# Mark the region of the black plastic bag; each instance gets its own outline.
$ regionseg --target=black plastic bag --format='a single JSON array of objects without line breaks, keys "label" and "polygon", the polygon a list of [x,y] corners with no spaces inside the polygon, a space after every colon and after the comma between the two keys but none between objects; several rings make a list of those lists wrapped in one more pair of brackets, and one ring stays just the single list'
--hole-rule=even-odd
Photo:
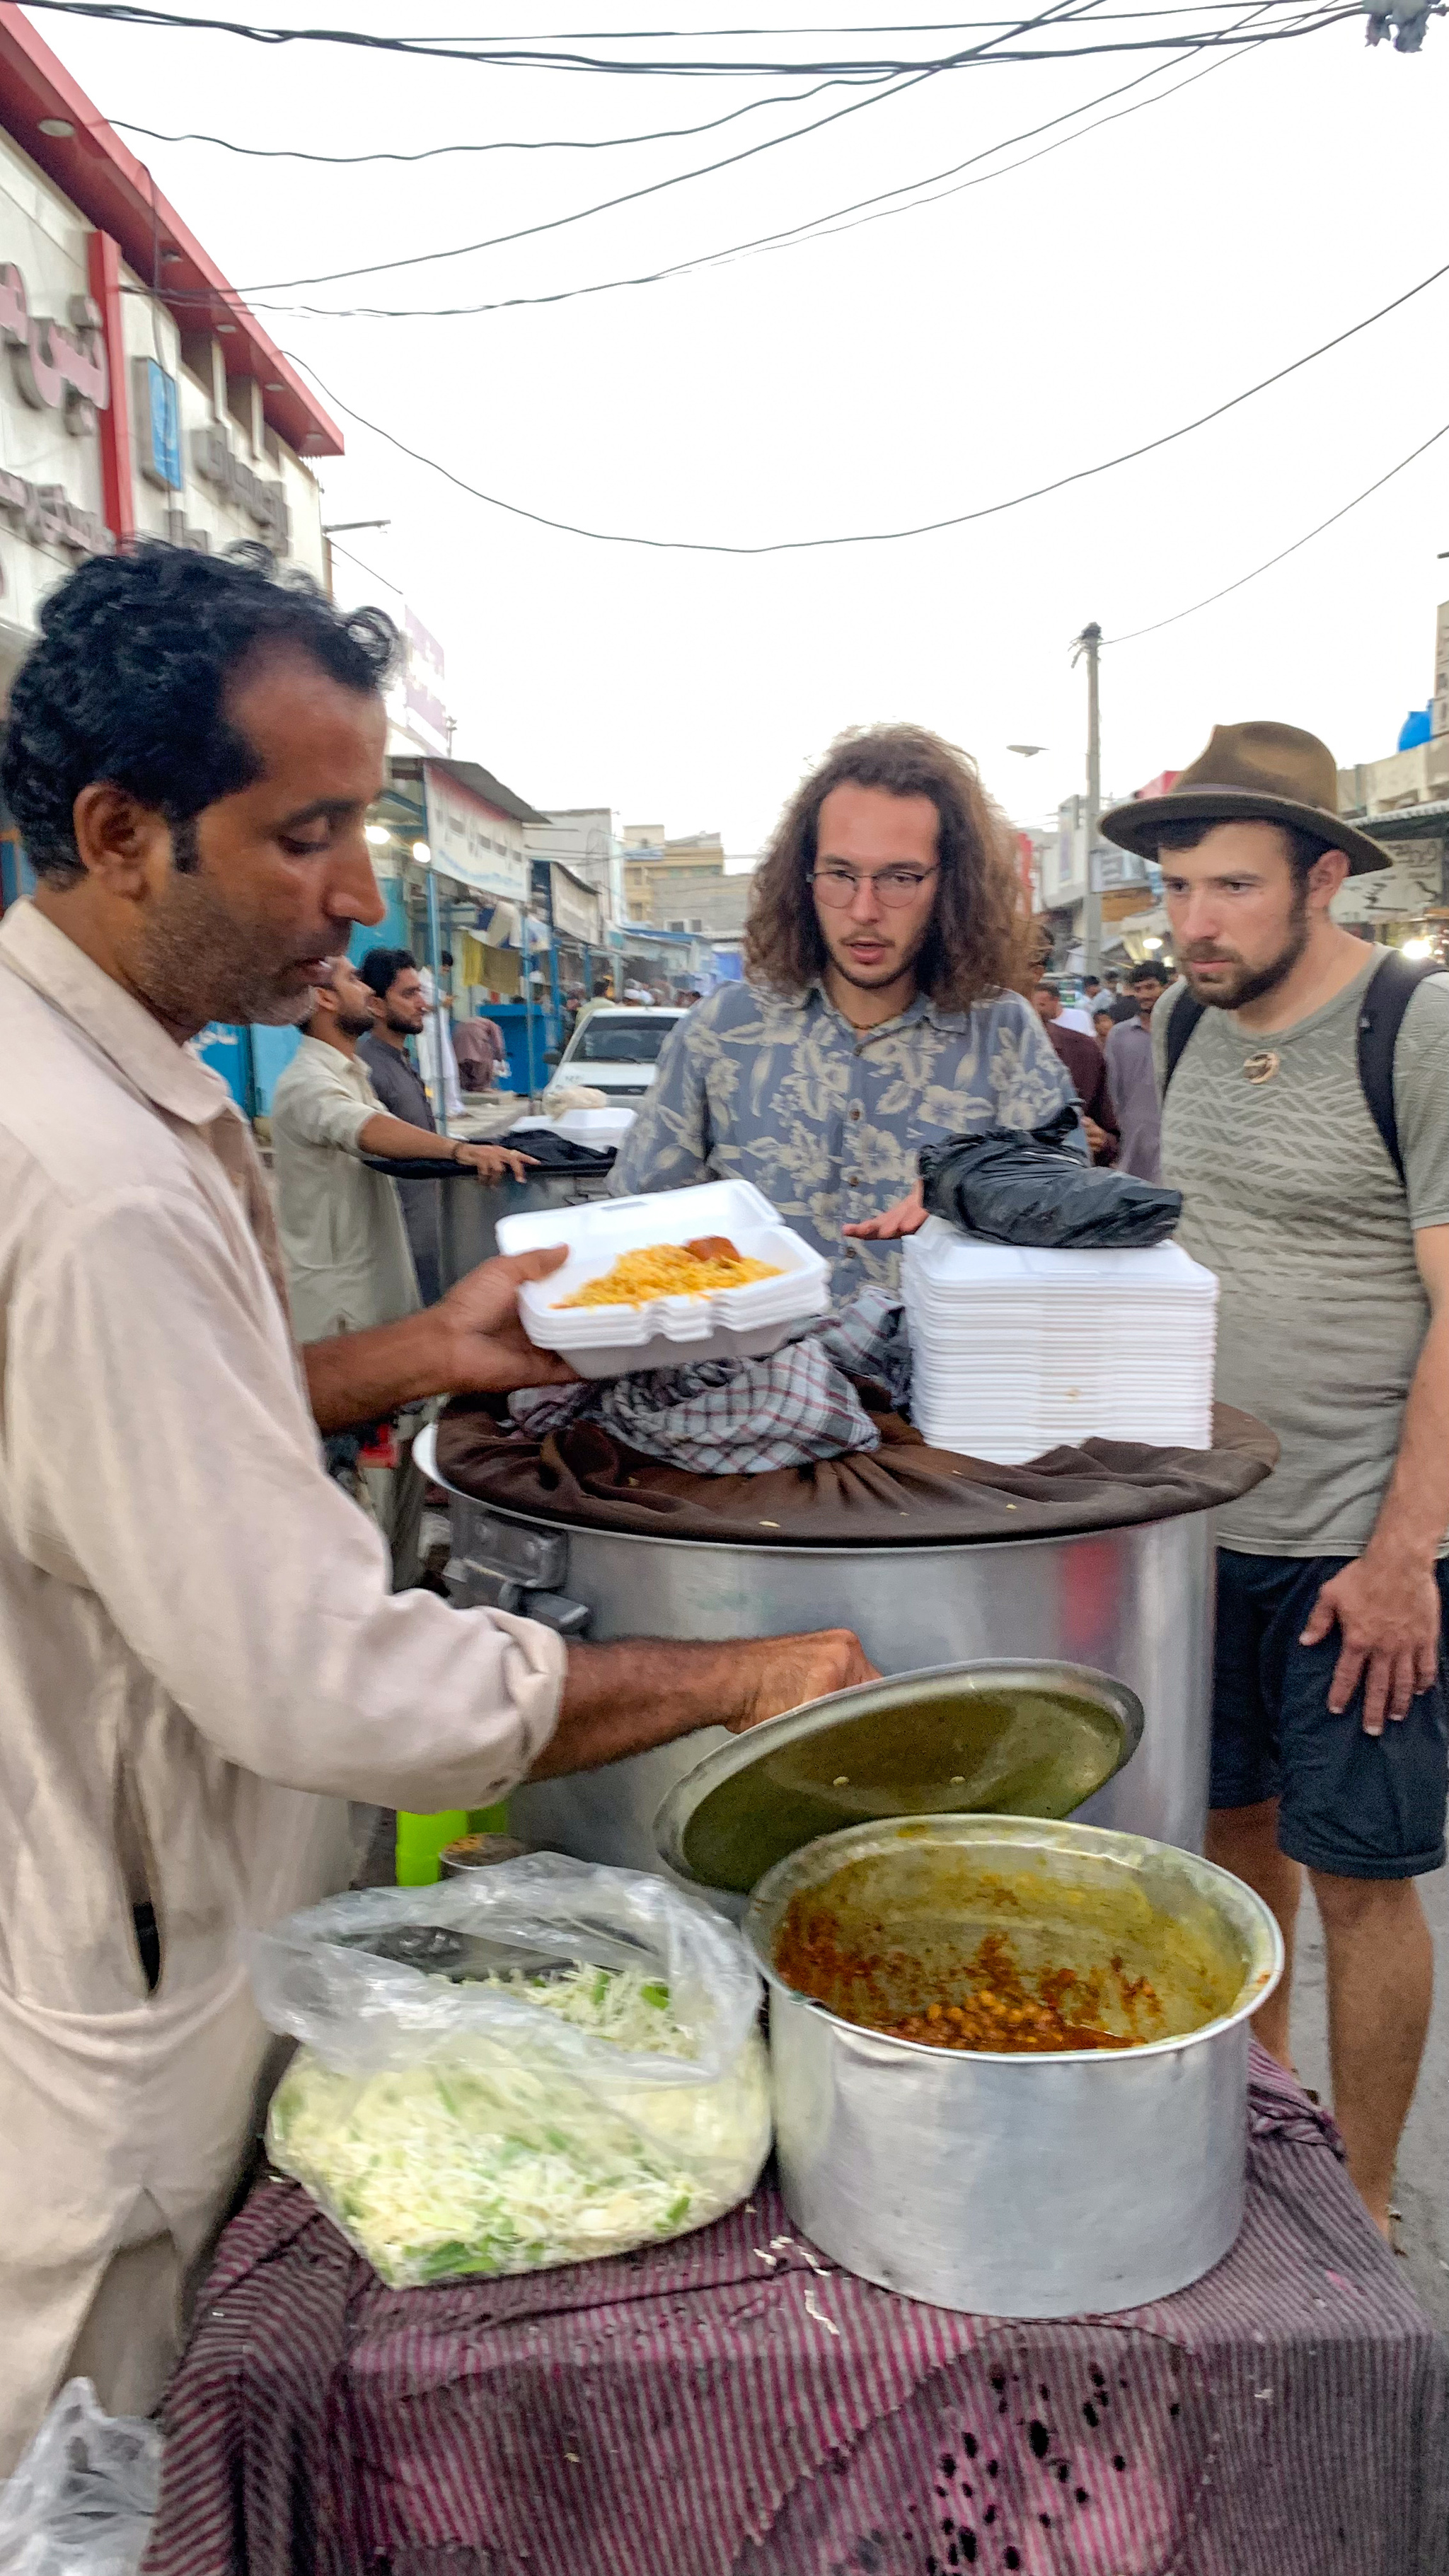
[{"label": "black plastic bag", "polygon": [[949,1139],[922,1151],[919,1164],[927,1209],[970,1234],[994,1242],[1041,1248],[1145,1248],[1159,1243],[1174,1232],[1183,1206],[1180,1192],[1121,1173],[1095,1169],[1076,1154],[1063,1150],[1065,1139],[1077,1130],[1077,1109],[1065,1106],[1049,1124],[1031,1132],[997,1130]]}]

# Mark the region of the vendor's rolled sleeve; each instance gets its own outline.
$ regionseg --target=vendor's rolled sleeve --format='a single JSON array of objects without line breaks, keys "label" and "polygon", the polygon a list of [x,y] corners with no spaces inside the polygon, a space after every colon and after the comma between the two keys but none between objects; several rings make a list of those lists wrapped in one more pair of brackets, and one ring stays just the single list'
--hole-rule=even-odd
[{"label": "vendor's rolled sleeve", "polygon": [[215,1229],[195,1199],[147,1187],[68,1212],[13,1303],[6,1373],[6,1441],[16,1533],[28,1559],[57,1581],[94,1593],[134,1656],[215,1750],[235,1765],[287,1787],[427,1812],[490,1804],[525,1775],[552,1733],[560,1701],[566,1649],[551,1629],[483,1610],[460,1613],[426,1592],[390,1596],[385,1548],[375,1528],[323,1473],[286,1346],[239,1297]]}]

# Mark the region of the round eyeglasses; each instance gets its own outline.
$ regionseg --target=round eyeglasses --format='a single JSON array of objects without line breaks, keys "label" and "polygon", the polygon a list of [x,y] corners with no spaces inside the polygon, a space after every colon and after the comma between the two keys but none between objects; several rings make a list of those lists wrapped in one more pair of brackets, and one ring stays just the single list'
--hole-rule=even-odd
[{"label": "round eyeglasses", "polygon": [[812,870],[809,880],[815,888],[819,902],[830,909],[846,909],[853,903],[862,886],[871,886],[884,908],[902,908],[914,901],[923,886],[939,873],[939,866],[924,870],[908,867],[891,867],[861,874],[842,867],[826,866]]}]

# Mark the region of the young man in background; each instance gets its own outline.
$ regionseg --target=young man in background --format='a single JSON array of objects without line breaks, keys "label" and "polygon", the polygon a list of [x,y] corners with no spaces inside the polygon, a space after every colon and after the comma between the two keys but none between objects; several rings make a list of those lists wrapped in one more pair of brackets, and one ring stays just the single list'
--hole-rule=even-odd
[{"label": "young man in background", "polygon": [[1165,972],[1155,961],[1149,960],[1133,967],[1128,978],[1133,1015],[1118,1022],[1109,1034],[1106,1046],[1107,1080],[1120,1139],[1116,1163],[1119,1170],[1151,1182],[1159,1181],[1161,1146],[1160,1114],[1150,1032],[1153,1012],[1168,984]]}]

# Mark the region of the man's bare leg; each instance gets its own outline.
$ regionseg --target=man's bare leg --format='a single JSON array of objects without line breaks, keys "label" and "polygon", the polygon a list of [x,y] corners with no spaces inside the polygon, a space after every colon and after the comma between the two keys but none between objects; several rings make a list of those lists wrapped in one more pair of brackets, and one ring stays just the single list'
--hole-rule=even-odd
[{"label": "man's bare leg", "polygon": [[1313,1872],[1310,1879],[1324,1926],[1334,2113],[1346,2147],[1350,2175],[1384,2236],[1390,2235],[1389,2211],[1397,2150],[1417,2082],[1432,2002],[1433,1960],[1431,1937],[1414,1881],[1350,1879]]},{"label": "man's bare leg", "polygon": [[1266,1901],[1280,1925],[1286,1953],[1284,1976],[1275,1992],[1253,2017],[1253,2032],[1262,2045],[1288,2072],[1293,2072],[1289,2027],[1296,1921],[1304,1874],[1300,1865],[1281,1852],[1277,1841],[1278,1801],[1272,1800],[1243,1807],[1215,1809],[1209,1814],[1205,1856],[1249,1884]]}]

